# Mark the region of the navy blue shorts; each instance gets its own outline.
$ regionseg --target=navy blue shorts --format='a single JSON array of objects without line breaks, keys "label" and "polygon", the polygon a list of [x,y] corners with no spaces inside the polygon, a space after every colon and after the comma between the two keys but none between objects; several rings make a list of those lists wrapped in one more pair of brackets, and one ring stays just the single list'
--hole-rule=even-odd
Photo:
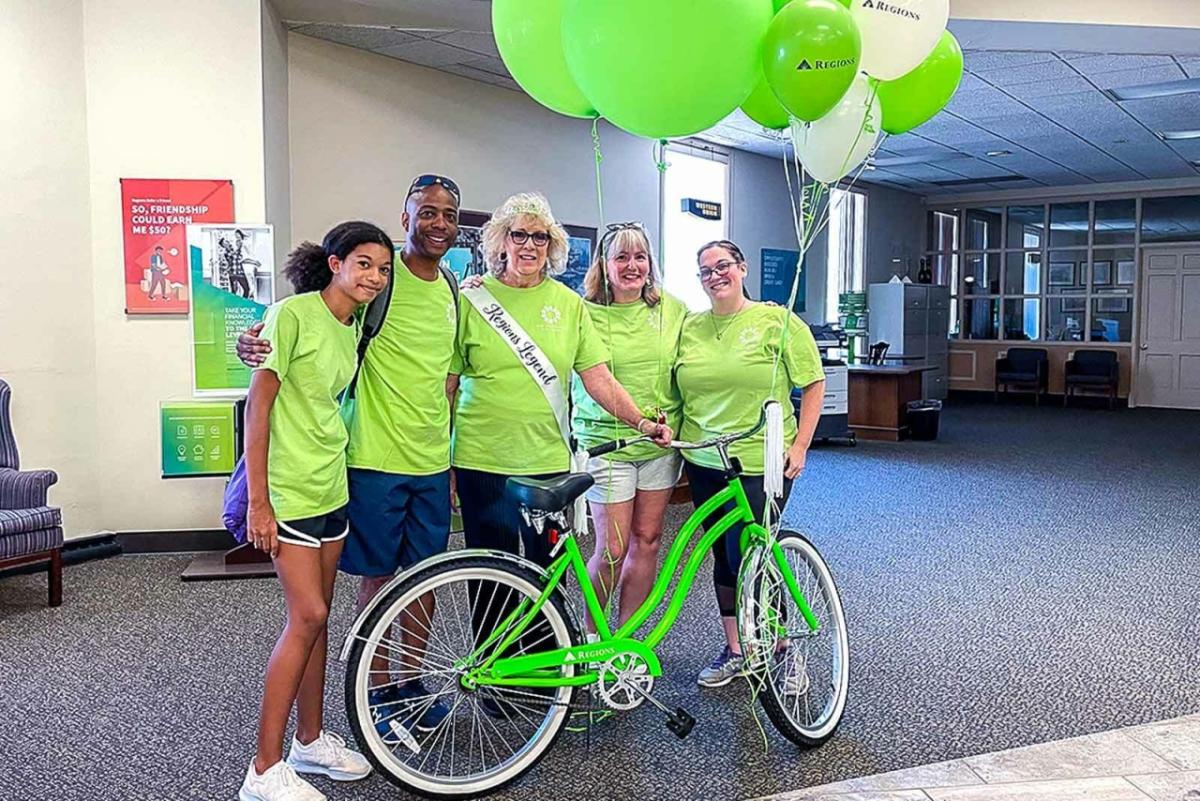
[{"label": "navy blue shorts", "polygon": [[367,577],[389,577],[419,561],[445,551],[448,544],[450,522],[449,471],[426,476],[400,475],[352,467],[349,472],[349,533],[338,567],[346,573]]}]

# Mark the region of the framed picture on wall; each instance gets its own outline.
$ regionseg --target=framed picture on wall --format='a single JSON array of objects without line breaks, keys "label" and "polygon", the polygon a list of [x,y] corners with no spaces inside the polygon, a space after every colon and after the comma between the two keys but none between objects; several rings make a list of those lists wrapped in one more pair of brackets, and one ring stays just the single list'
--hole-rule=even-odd
[{"label": "framed picture on wall", "polygon": [[1062,313],[1075,312],[1083,312],[1086,308],[1085,297],[1063,297],[1060,302],[1060,309]]},{"label": "framed picture on wall", "polygon": [[1120,297],[1101,297],[1096,299],[1096,311],[1099,313],[1128,313],[1130,308],[1129,297],[1118,296]]},{"label": "framed picture on wall", "polygon": [[1048,286],[1071,286],[1075,284],[1075,262],[1051,262],[1049,266],[1048,281]]},{"label": "framed picture on wall", "polygon": [[[464,210],[459,214],[459,237],[455,247],[447,256],[448,260],[455,251],[463,250],[461,257],[447,265],[461,278],[473,274],[483,274],[485,270],[480,244],[482,228],[490,218],[490,213]],[[582,295],[582,283],[597,241],[597,228],[563,224],[569,238],[568,261],[564,272],[556,278]]]},{"label": "framed picture on wall", "polygon": [[1130,286],[1134,285],[1136,276],[1136,263],[1132,260],[1122,260],[1117,262],[1117,272],[1116,281],[1118,285],[1125,286]]},{"label": "framed picture on wall", "polygon": [[1112,286],[1112,261],[1095,261],[1093,264],[1093,286]]}]

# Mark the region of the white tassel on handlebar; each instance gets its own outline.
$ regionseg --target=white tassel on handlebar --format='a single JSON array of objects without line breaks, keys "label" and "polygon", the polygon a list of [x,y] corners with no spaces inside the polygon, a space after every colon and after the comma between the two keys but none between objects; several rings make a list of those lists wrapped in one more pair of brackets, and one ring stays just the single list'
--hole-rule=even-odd
[{"label": "white tassel on handlebar", "polygon": [[784,432],[782,408],[777,401],[768,401],[764,407],[766,418],[764,441],[764,492],[768,498],[782,498],[784,491]]}]

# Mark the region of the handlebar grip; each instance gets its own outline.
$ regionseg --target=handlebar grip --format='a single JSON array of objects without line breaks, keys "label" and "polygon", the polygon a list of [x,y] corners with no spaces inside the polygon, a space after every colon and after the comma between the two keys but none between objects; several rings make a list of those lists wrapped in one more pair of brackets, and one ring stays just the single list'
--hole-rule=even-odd
[{"label": "handlebar grip", "polygon": [[587,449],[587,453],[590,458],[594,458],[614,451],[622,448],[626,446],[626,441],[618,439],[613,441],[607,442]]}]

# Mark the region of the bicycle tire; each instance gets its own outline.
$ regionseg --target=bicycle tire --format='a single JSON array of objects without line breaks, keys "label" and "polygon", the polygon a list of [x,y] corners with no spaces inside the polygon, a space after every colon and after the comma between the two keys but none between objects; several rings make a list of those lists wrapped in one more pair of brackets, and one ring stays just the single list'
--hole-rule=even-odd
[{"label": "bicycle tire", "polygon": [[[396,755],[400,748],[384,741],[371,714],[369,675],[377,644],[407,607],[411,608],[416,600],[453,582],[490,581],[516,588],[526,597],[536,598],[544,588],[544,574],[533,567],[502,557],[463,555],[420,569],[392,590],[367,619],[348,656],[344,685],[346,713],[354,736],[365,756],[382,776],[395,785],[425,798],[444,799],[476,798],[493,793],[525,776],[548,753],[569,719],[575,687],[554,687],[544,722],[508,766],[475,779],[440,777],[408,769]],[[555,640],[529,653],[581,644],[581,637],[562,592],[553,593],[539,613]],[[452,674],[445,681],[446,686],[454,685],[457,697],[469,694]],[[475,723],[486,722],[479,716],[479,698],[475,702]],[[462,701],[455,702],[449,717],[456,715]],[[509,710],[520,713],[520,702],[512,702]],[[574,666],[564,667],[564,675],[574,674]],[[536,619],[526,630],[527,634],[540,624]],[[430,622],[436,626],[438,613],[436,607]],[[460,631],[472,625],[458,620]],[[428,739],[446,736],[432,731]],[[504,716],[511,723],[515,715]]]},{"label": "bicycle tire", "polygon": [[[754,586],[759,598],[770,597],[769,603],[783,605],[782,615],[789,636],[781,638],[786,644],[783,651],[777,651],[760,666],[760,703],[775,728],[790,741],[804,748],[818,747],[833,736],[844,714],[849,688],[849,643],[844,611],[832,574],[819,552],[805,536],[793,531],[781,531],[777,537],[806,599],[822,626],[816,635],[810,633],[768,552],[764,550],[763,567]],[[809,697],[814,686],[829,688],[829,696],[821,701],[818,715],[801,715],[800,698],[810,713]],[[829,667],[825,668],[823,659],[816,659],[810,644],[817,642],[829,643]],[[773,642],[780,642],[774,636],[760,631],[756,634],[760,640],[769,635]],[[802,560],[808,570],[799,570],[792,557]]]}]

